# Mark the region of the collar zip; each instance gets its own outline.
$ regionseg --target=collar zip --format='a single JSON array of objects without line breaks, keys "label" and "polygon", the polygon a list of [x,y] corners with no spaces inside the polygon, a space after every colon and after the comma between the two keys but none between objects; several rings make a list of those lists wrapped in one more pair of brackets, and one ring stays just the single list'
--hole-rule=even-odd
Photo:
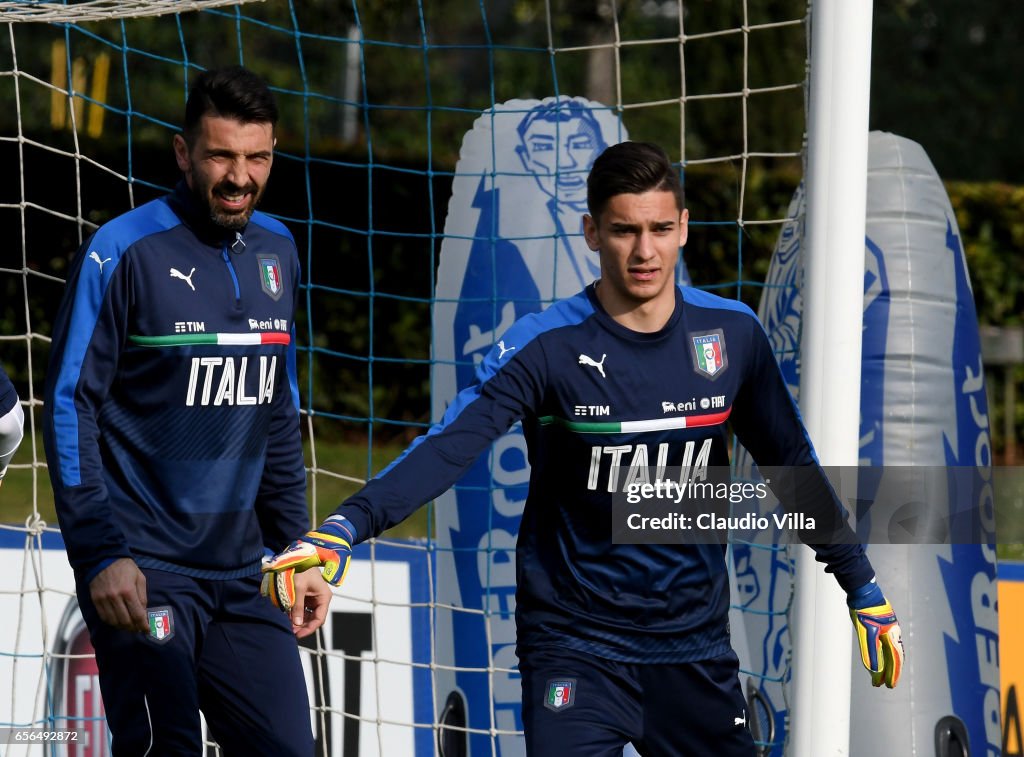
[{"label": "collar zip", "polygon": [[244,251],[246,244],[243,239],[241,232],[236,231],[235,241],[231,243],[230,248],[234,254],[240,254]]}]

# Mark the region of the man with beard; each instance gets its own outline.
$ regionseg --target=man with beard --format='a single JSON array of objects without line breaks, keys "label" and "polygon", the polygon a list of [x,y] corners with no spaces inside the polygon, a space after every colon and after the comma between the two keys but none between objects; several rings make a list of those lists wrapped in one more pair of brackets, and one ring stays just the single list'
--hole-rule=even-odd
[{"label": "man with beard", "polygon": [[183,133],[173,138],[174,153],[184,178],[170,195],[143,205],[103,225],[78,249],[54,330],[46,393],[44,433],[58,516],[77,585],[78,599],[94,645],[114,755],[202,754],[200,709],[225,754],[309,755],[312,747],[308,701],[295,638],[310,635],[323,621],[331,594],[316,570],[296,588],[293,615],[281,616],[258,593],[260,565],[266,550],[278,551],[308,530],[295,363],[294,318],[300,266],[293,238],[284,226],[256,210],[272,166],[277,107],[266,83],[247,69],[235,67],[201,73],[188,96]]}]

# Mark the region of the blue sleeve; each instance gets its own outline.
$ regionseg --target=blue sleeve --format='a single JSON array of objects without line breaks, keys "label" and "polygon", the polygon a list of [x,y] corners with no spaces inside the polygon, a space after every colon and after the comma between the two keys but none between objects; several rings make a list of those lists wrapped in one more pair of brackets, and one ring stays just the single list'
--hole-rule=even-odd
[{"label": "blue sleeve", "polygon": [[4,370],[0,366],[0,479],[5,474],[7,466],[17,449],[23,437],[24,414],[22,410],[14,387]]},{"label": "blue sleeve", "polygon": [[[305,494],[306,484],[300,425],[297,372],[296,333],[293,308],[291,336],[285,370],[289,391],[276,393],[271,418],[264,469],[255,503],[255,507],[265,546],[275,552],[281,551],[291,542],[310,530],[308,511]],[[298,274],[293,279],[292,291],[298,296]]]},{"label": "blue sleeve", "polygon": [[14,386],[1,365],[0,368],[0,416],[6,415],[18,402],[18,398]]},{"label": "blue sleeve", "polygon": [[358,542],[377,536],[450,488],[489,445],[510,427],[538,407],[543,395],[545,369],[542,346],[535,342],[525,346],[512,357],[501,361],[499,348],[493,348],[478,368],[476,381],[457,395],[441,420],[424,435],[419,437],[387,468],[337,509],[336,513],[348,519],[356,529]]},{"label": "blue sleeve", "polygon": [[817,561],[825,563],[827,572],[833,573],[844,590],[850,592],[870,581],[874,574],[863,547],[847,523],[848,513],[822,470],[796,405],[786,386],[766,334],[758,321],[752,317],[747,372],[734,404],[732,424],[740,441],[750,453],[764,476],[773,480],[771,487],[786,508],[815,518],[816,527],[813,531],[800,533],[801,538],[815,551]]},{"label": "blue sleeve", "polygon": [[[46,385],[43,418],[44,443],[58,518],[72,568],[85,573],[101,561],[131,556],[125,536],[113,518],[103,474],[99,443],[99,410],[116,373],[119,357],[125,344],[131,291],[129,263],[117,244],[92,238],[77,251],[54,328]],[[87,254],[106,259],[103,266],[83,266]]]}]

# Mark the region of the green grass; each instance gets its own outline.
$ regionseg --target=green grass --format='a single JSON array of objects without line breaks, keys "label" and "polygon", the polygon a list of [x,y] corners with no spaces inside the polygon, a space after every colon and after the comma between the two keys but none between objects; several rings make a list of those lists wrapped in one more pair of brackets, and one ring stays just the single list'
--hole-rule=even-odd
[{"label": "green grass", "polygon": [[[314,525],[360,487],[360,483],[345,478],[363,480],[382,469],[402,452],[403,446],[399,444],[375,445],[370,455],[364,442],[328,442],[316,440],[317,473],[307,475],[307,496]],[[33,501],[37,503],[39,516],[50,526],[57,526],[52,490],[45,466],[42,441],[37,437],[36,464],[33,468],[32,448],[27,438],[16,454],[0,489],[0,523],[24,524],[33,512]],[[395,538],[425,538],[428,533],[428,507],[423,507],[405,521],[386,532],[383,536]],[[305,443],[307,468],[312,460],[309,444]]]},{"label": "green grass", "polygon": [[[33,501],[37,501],[40,516],[48,525],[56,526],[57,522],[53,501],[52,490],[46,469],[41,436],[37,439],[35,468],[33,466],[32,448],[28,435],[28,418],[26,418],[26,437],[16,453],[0,488],[0,523],[24,524],[33,512]],[[37,497],[34,494],[34,487],[38,487]],[[29,468],[19,468],[22,464]]]},{"label": "green grass", "polygon": [[[338,475],[364,480],[383,469],[403,451],[404,446],[397,444],[375,444],[369,452],[365,443],[327,442],[317,439],[316,454],[317,471],[330,471],[307,477],[307,499],[311,504],[314,523],[318,522],[346,498],[360,489],[360,483],[341,479]],[[406,520],[384,533],[383,538],[425,538],[428,533],[428,507],[422,507]],[[308,468],[312,460],[308,443],[306,449],[306,462]]]},{"label": "green grass", "polygon": [[997,548],[997,554],[1000,560],[1011,560],[1024,561],[1024,544],[1016,543],[1010,544],[999,544]]}]

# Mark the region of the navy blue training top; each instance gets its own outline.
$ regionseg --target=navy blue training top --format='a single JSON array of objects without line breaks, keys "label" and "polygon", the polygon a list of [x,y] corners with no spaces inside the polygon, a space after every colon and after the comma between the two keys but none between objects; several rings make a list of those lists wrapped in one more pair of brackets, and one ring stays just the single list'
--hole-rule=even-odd
[{"label": "navy blue training top", "polygon": [[[760,466],[803,466],[813,474],[822,473],[796,407],[784,383],[761,324],[747,306],[692,288],[677,289],[675,309],[665,327],[656,333],[638,333],[621,326],[602,310],[592,285],[577,295],[515,322],[480,364],[476,382],[458,394],[441,421],[415,441],[395,462],[337,509],[356,528],[359,541],[379,534],[449,488],[493,440],[521,419],[528,447],[531,478],[517,543],[517,618],[519,646],[560,645],[627,662],[679,662],[711,658],[729,650],[727,572],[722,544],[613,544],[611,501],[648,467],[729,466],[727,422]],[[862,547],[848,531],[847,538],[813,548],[847,592],[868,582],[874,574]],[[822,474],[819,494],[804,509],[830,525],[845,520],[846,512]]]},{"label": "navy blue training top", "polygon": [[71,564],[87,580],[116,558],[131,557],[140,565],[199,577],[232,578],[258,573],[265,547],[277,552],[308,529],[295,367],[294,315],[299,283],[299,264],[293,237],[282,224],[256,211],[242,232],[227,231],[212,224],[182,182],[172,195],[147,203],[102,226],[77,252],[54,330],[44,409],[44,438],[59,520]]}]

